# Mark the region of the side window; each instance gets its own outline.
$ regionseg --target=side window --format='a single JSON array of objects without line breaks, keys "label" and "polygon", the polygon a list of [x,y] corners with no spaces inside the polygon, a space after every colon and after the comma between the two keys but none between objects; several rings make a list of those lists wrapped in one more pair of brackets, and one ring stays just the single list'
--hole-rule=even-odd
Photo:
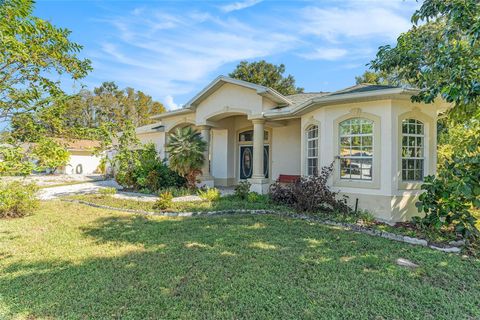
[{"label": "side window", "polygon": [[423,122],[415,119],[406,119],[402,121],[402,143],[401,150],[402,172],[402,181],[422,181],[424,176],[424,145],[425,141],[424,126]]},{"label": "side window", "polygon": [[362,118],[354,118],[343,121],[339,124],[340,166],[340,179],[351,180],[371,181],[373,172],[373,132],[374,128],[373,121]]},{"label": "side window", "polygon": [[318,175],[318,145],[319,131],[317,125],[310,125],[306,130],[306,146],[307,150],[306,154],[307,164],[307,175],[311,176],[312,175]]}]

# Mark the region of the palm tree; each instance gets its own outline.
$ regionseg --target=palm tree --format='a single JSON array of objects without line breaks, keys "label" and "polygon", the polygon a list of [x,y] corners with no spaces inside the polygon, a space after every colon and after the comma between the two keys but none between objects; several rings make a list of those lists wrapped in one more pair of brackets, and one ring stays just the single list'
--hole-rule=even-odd
[{"label": "palm tree", "polygon": [[205,160],[204,157],[204,153],[206,149],[206,143],[202,138],[199,132],[189,127],[185,127],[183,128],[178,128],[170,137],[165,149],[168,155],[169,167],[180,175],[186,178],[188,187],[193,188],[195,187],[196,180],[196,176],[201,173],[201,168]]}]

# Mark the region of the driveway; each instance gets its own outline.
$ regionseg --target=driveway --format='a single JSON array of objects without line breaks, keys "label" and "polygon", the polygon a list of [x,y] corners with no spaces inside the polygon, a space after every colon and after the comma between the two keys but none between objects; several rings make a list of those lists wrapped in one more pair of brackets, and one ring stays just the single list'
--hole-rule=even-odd
[{"label": "driveway", "polygon": [[94,193],[99,189],[103,187],[113,187],[121,190],[121,186],[117,184],[114,180],[103,180],[101,181],[97,181],[77,184],[64,186],[52,187],[44,188],[39,191],[39,199],[44,200],[48,200],[55,199],[62,196],[79,194]]}]

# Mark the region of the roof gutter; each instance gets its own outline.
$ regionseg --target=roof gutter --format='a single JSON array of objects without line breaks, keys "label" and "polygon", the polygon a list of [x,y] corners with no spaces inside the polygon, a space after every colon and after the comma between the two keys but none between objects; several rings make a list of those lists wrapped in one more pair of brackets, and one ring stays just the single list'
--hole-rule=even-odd
[{"label": "roof gutter", "polygon": [[308,100],[294,108],[289,110],[280,110],[270,111],[264,114],[267,118],[275,118],[289,116],[300,115],[304,111],[310,107],[317,105],[324,105],[357,99],[365,98],[386,96],[400,94],[404,94],[413,95],[419,92],[414,89],[396,88],[391,89],[379,90],[379,92],[371,92],[350,93],[334,95],[329,95],[318,97],[312,98]]},{"label": "roof gutter", "polygon": [[167,112],[156,115],[150,117],[150,119],[160,119],[169,117],[193,112],[193,110],[184,107],[180,109]]},{"label": "roof gutter", "polygon": [[265,97],[265,96],[270,97],[271,100],[280,104],[280,106],[284,106],[291,105],[291,101],[276,91],[270,88],[265,87],[264,89],[258,89],[257,92],[258,95]]}]

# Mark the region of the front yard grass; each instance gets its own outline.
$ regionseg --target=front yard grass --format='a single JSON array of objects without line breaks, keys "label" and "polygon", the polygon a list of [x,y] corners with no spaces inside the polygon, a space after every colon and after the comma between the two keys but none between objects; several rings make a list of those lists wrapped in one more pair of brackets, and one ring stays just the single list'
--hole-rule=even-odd
[{"label": "front yard grass", "polygon": [[[374,221],[365,221],[366,213],[362,212],[357,215],[351,214],[344,215],[340,213],[327,212],[309,213],[309,214],[321,219],[360,225],[369,228],[411,237],[422,238],[439,245],[446,244],[457,239],[456,233],[449,231],[445,231],[430,232],[416,228],[411,228],[401,225],[392,226],[387,224]],[[287,206],[274,204],[265,196],[259,196],[257,201],[253,202],[239,199],[233,195],[228,195],[220,198],[217,202],[200,201],[180,202],[174,202],[170,208],[164,211],[173,212],[201,212],[244,209],[259,210],[272,210],[284,213],[296,213],[293,209]],[[94,194],[68,196],[67,199],[82,200],[91,203],[122,209],[128,209],[152,212],[160,211],[153,208],[155,203],[128,199],[120,199],[108,195]],[[480,219],[477,224],[480,231]]]},{"label": "front yard grass", "polygon": [[[242,200],[232,195],[222,196],[218,201],[213,202],[205,201],[197,201],[173,202],[171,207],[164,211],[181,212],[203,212],[212,211],[235,210],[247,209],[254,210],[280,210],[284,212],[289,212],[293,210],[285,206],[272,204],[265,196],[259,196],[259,200],[254,202],[250,202],[246,200]],[[108,195],[92,194],[84,194],[82,195],[69,196],[68,199],[81,200],[96,204],[119,208],[153,212],[158,210],[154,210],[154,202],[149,202],[136,200],[116,198]]]},{"label": "front yard grass", "polygon": [[[34,215],[18,219],[0,220],[0,319],[7,319],[163,319],[227,318],[266,319],[476,319],[480,318],[480,261],[386,240],[304,221],[269,215],[235,215],[211,217],[175,218],[136,215],[94,208],[78,204],[53,201],[43,203]],[[420,265],[415,269],[400,267],[395,262],[398,257],[408,259]]]}]

